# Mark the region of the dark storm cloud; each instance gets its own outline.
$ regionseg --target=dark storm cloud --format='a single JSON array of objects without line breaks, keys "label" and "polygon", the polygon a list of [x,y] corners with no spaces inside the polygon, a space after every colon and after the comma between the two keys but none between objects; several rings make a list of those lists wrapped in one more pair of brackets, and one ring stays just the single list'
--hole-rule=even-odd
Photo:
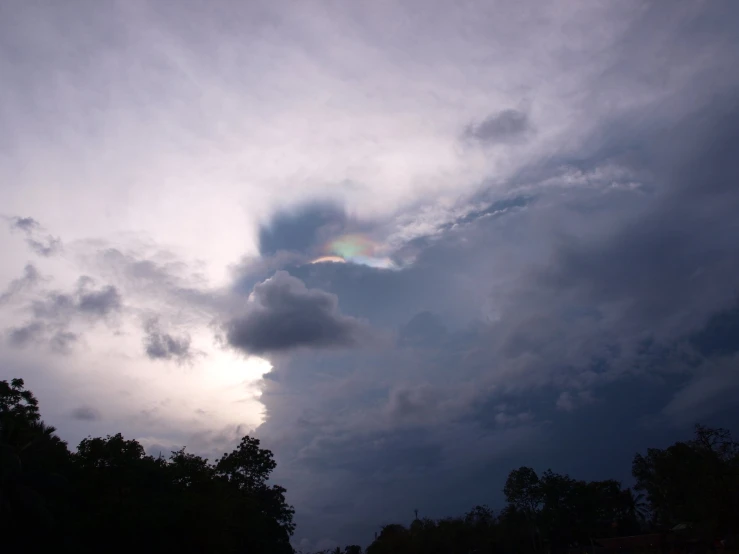
[{"label": "dark storm cloud", "polygon": [[402,387],[394,389],[391,393],[387,407],[389,414],[394,418],[405,419],[419,416],[424,417],[429,416],[428,412],[436,409],[439,399],[438,391],[427,385],[422,385],[411,387]]},{"label": "dark storm cloud", "polygon": [[[371,433],[360,436],[354,436],[340,434],[330,437],[321,438],[307,445],[300,453],[301,462],[315,469],[353,471],[367,474],[414,473],[424,473],[428,470],[438,467],[443,461],[442,447],[433,441],[427,431],[401,431],[390,433]],[[323,455],[330,452],[329,456]]]},{"label": "dark storm cloud", "polygon": [[300,347],[315,348],[335,348],[356,346],[366,331],[365,326],[357,319],[340,314],[337,296],[317,289],[308,289],[303,282],[284,271],[278,271],[273,277],[255,286],[249,301],[245,315],[232,319],[226,326],[227,337],[230,345],[254,354],[284,351]]},{"label": "dark storm cloud", "polygon": [[[309,358],[276,366],[262,399],[270,416],[260,432],[281,442],[275,451],[285,459],[310,463],[312,482],[331,483],[340,470],[356,495],[369,499],[375,490],[384,500],[360,516],[374,520],[385,516],[389,498],[398,490],[401,504],[414,494],[410,477],[389,472],[366,477],[370,467],[357,463],[355,448],[366,449],[360,460],[369,459],[374,442],[403,455],[396,441],[381,442],[408,425],[424,434],[423,448],[406,454],[433,455],[438,467],[486,465],[501,448],[493,442],[486,453],[473,445],[503,430],[547,429],[540,435],[541,451],[505,453],[505,463],[487,467],[484,475],[458,480],[443,509],[448,511],[453,498],[467,502],[462,510],[482,500],[500,506],[500,495],[480,495],[481,484],[499,491],[508,470],[523,463],[576,473],[585,478],[627,478],[633,452],[680,437],[697,418],[709,422],[723,409],[730,410],[739,385],[735,354],[739,337],[736,313],[739,273],[739,162],[736,158],[739,105],[728,96],[713,96],[707,108],[674,116],[675,106],[628,114],[618,126],[595,130],[585,158],[564,155],[542,164],[511,182],[514,192],[524,187],[533,197],[500,217],[474,217],[421,244],[415,265],[389,274],[357,266],[324,264],[294,269],[305,284],[339,295],[343,312],[400,330],[396,349],[371,355]],[[600,427],[629,435],[617,445],[605,439]],[[284,469],[293,491],[302,496],[300,478]],[[347,496],[338,488],[321,497],[341,503]],[[582,451],[583,437],[593,446],[585,456],[570,455]],[[568,445],[570,454],[551,454],[559,443]],[[451,481],[440,474],[436,493]],[[452,317],[461,304],[468,319]],[[651,116],[670,125],[645,125]],[[464,451],[448,452],[445,440]]]},{"label": "dark storm cloud", "polygon": [[439,317],[429,311],[425,311],[417,314],[400,330],[399,337],[401,344],[420,344],[441,346],[447,337],[448,330]]},{"label": "dark storm cloud", "polygon": [[[660,192],[641,200],[641,206],[634,205],[628,225],[621,225],[606,237],[562,236],[551,267],[544,272],[553,288],[573,291],[580,302],[591,306],[620,305],[619,319],[626,327],[621,329],[626,334],[637,325],[674,337],[700,328],[712,314],[733,306],[737,300],[736,282],[739,278],[739,224],[735,215],[739,210],[739,161],[735,154],[739,146],[739,103],[730,102],[702,112],[672,128],[668,134],[653,137],[651,172],[659,182]],[[638,171],[645,169],[636,164],[634,169]]]},{"label": "dark storm cloud", "polygon": [[27,264],[24,269],[22,277],[13,280],[8,286],[5,292],[0,295],[0,304],[4,303],[21,292],[31,289],[41,281],[41,277],[37,269],[32,264]]},{"label": "dark storm cloud", "polygon": [[95,421],[100,419],[100,413],[95,409],[88,406],[81,406],[72,410],[70,415],[74,419],[82,421]]},{"label": "dark storm cloud", "polygon": [[532,129],[527,113],[512,109],[508,109],[489,116],[477,124],[471,124],[465,129],[464,136],[468,139],[473,139],[485,144],[509,143],[524,138]]},{"label": "dark storm cloud", "polygon": [[279,251],[286,251],[307,253],[327,240],[331,235],[335,235],[341,232],[347,224],[348,218],[342,209],[334,204],[324,203],[315,203],[288,211],[282,211],[274,215],[268,224],[262,226],[259,230],[259,251],[264,256],[274,255]]},{"label": "dark storm cloud", "polygon": [[151,319],[146,324],[144,328],[145,333],[144,342],[146,355],[153,360],[169,360],[173,359],[180,363],[186,362],[192,359],[193,354],[190,349],[191,339],[187,334],[177,337],[161,331],[159,323],[156,319]]}]

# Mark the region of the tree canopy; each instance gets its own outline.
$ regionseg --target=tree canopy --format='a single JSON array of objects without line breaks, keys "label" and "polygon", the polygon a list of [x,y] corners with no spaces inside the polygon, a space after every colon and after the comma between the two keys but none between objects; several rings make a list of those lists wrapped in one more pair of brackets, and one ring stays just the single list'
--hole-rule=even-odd
[{"label": "tree canopy", "polygon": [[101,438],[85,438],[73,452],[41,421],[37,400],[20,379],[0,382],[0,520],[10,532],[3,536],[4,545],[33,551],[56,550],[82,552],[257,552],[292,553],[289,538],[294,530],[292,507],[285,502],[285,489],[267,482],[276,465],[271,452],[260,447],[260,441],[247,435],[231,453],[226,453],[214,463],[182,449],[172,452],[168,459],[148,456],[140,443],[117,434]]},{"label": "tree canopy", "polygon": [[729,431],[696,425],[694,440],[676,443],[665,449],[650,448],[645,455],[636,453],[632,468],[635,485],[629,488],[614,480],[584,481],[548,470],[540,474],[530,467],[521,467],[510,472],[503,487],[506,505],[496,514],[486,506],[478,506],[462,517],[438,519],[414,519],[409,526],[394,524],[385,526],[367,549],[367,554],[425,553],[464,554],[472,553],[539,554],[571,551],[621,537],[643,534],[692,545],[692,549],[708,551],[718,539],[731,542],[739,523],[739,444],[732,440]]}]

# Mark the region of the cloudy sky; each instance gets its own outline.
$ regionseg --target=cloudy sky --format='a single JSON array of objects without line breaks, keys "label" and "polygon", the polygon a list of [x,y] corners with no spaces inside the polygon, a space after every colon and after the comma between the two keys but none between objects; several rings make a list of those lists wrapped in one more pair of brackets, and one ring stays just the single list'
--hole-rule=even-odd
[{"label": "cloudy sky", "polygon": [[628,479],[633,452],[686,437],[695,421],[739,429],[739,77],[739,6],[729,1],[482,1],[253,2],[180,0],[56,1],[3,0],[0,11],[0,378],[23,377],[41,401],[43,415],[72,446],[86,436],[122,432],[156,454],[184,445],[197,454],[218,455],[248,432],[276,453],[276,478],[297,510],[295,545],[309,549],[349,542],[367,544],[382,523],[409,521],[415,509],[430,517],[458,514],[480,502],[499,508],[507,471],[522,464],[588,477]]}]

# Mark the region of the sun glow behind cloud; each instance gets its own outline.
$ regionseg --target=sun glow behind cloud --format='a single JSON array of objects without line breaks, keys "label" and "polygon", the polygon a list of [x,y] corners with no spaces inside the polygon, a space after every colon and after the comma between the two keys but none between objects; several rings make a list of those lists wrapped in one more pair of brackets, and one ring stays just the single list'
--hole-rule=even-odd
[{"label": "sun glow behind cloud", "polygon": [[263,407],[259,399],[261,391],[258,385],[263,376],[272,369],[271,363],[264,359],[252,356],[245,358],[233,352],[218,349],[209,353],[208,359],[203,362],[203,371],[201,379],[202,389],[200,393],[214,401],[208,402],[221,419],[242,419],[244,424],[257,426],[264,421]]}]

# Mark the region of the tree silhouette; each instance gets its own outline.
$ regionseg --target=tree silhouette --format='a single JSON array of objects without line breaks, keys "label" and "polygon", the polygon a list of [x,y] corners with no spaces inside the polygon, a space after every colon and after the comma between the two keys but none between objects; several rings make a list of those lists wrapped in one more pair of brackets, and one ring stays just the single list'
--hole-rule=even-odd
[{"label": "tree silhouette", "polygon": [[637,481],[636,490],[644,492],[650,507],[654,522],[657,526],[669,528],[679,524],[688,523],[699,528],[704,535],[722,534],[736,528],[739,518],[739,445],[733,441],[729,432],[723,429],[711,429],[697,424],[693,441],[676,443],[665,449],[648,449],[646,455],[636,454],[632,467],[633,474]]},{"label": "tree silhouette", "polygon": [[[213,462],[180,448],[166,458],[148,456],[140,443],[117,434],[83,439],[73,453],[41,418],[38,402],[21,379],[0,382],[0,521],[4,532],[0,544],[9,551],[56,551],[85,553],[176,552],[182,554],[208,552],[290,554],[294,510],[285,500],[285,489],[268,481],[276,465],[272,452],[262,448],[259,440],[245,436],[236,447]],[[726,430],[696,426],[694,439],[635,455],[631,469],[637,483],[632,490],[613,480],[585,481],[548,470],[539,475],[533,468],[523,466],[510,472],[503,488],[507,505],[497,513],[480,504],[461,517],[436,519],[420,518],[416,509],[410,525],[386,524],[367,549],[366,554],[463,554],[482,553],[517,554],[562,553],[646,530],[690,536],[706,545],[739,527],[739,445]],[[361,546],[351,545],[330,550],[324,554],[362,554]]]},{"label": "tree silhouette", "polygon": [[293,510],[285,501],[283,488],[268,484],[268,479],[275,466],[272,453],[260,447],[258,440],[246,436],[233,452],[227,453],[214,464],[182,449],[173,452],[169,459],[147,455],[139,442],[126,439],[120,434],[82,440],[75,452],[70,453],[65,443],[54,434],[55,430],[41,421],[37,400],[20,379],[0,382],[0,516],[4,529],[13,529],[13,533],[3,539],[3,546],[34,551],[59,550],[81,552],[247,552],[292,553],[289,540],[294,528],[292,521]]}]

